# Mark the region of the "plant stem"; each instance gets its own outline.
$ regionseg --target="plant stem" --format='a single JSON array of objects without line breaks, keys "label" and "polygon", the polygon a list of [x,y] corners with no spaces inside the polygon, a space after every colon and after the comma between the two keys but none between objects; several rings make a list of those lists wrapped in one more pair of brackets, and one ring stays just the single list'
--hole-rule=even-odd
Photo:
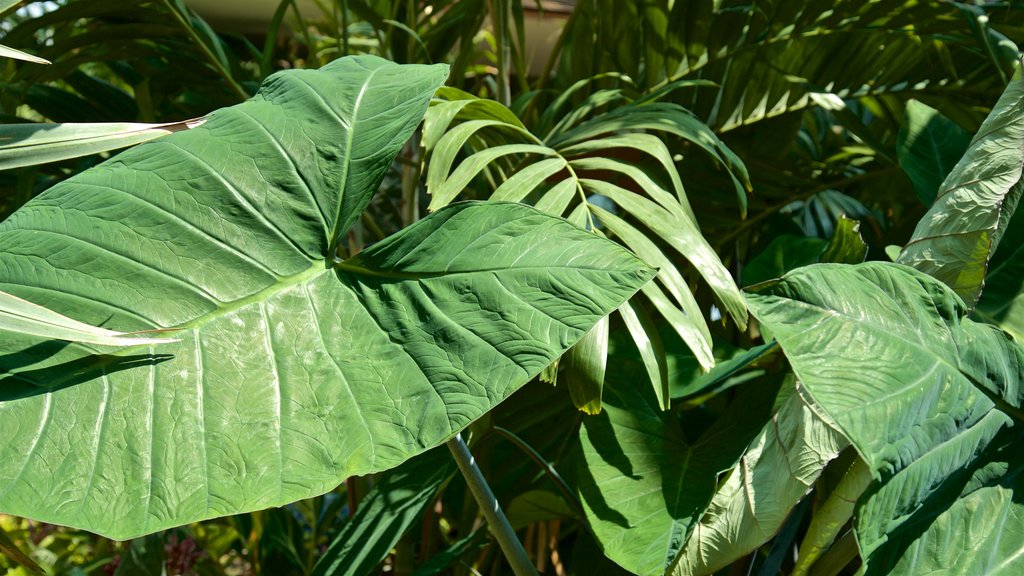
[{"label": "plant stem", "polygon": [[196,32],[193,26],[186,20],[184,15],[171,5],[170,0],[163,0],[162,2],[167,9],[172,13],[177,21],[187,33],[192,40],[198,45],[215,69],[225,80],[233,91],[240,96],[243,101],[248,99],[251,96],[234,79],[230,73],[202,39]]},{"label": "plant stem", "polygon": [[521,542],[518,538],[476,463],[474,458],[461,436],[457,433],[447,444],[470,490],[477,502],[487,522],[489,529],[494,536],[511,566],[516,576],[536,576],[536,572]]},{"label": "plant stem", "polygon": [[510,39],[508,33],[508,21],[509,9],[508,0],[492,0],[491,10],[492,14],[492,22],[494,27],[498,60],[497,65],[497,90],[496,99],[506,107],[511,106],[510,75],[510,66],[511,54]]}]

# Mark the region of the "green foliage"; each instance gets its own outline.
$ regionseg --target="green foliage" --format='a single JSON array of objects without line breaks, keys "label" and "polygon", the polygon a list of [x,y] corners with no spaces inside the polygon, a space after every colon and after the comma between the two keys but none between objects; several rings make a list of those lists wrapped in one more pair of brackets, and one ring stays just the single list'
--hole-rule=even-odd
[{"label": "green foliage", "polygon": [[[1024,219],[1020,210],[1020,80],[1014,80],[1024,28],[1021,2],[726,0],[620,2],[579,0],[570,13],[554,1],[482,0],[279,2],[254,37],[184,1],[63,0],[22,9],[5,2],[4,46],[53,61],[51,65],[4,59],[0,78],[0,192],[0,228],[0,450],[0,507],[34,519],[0,515],[0,571],[87,574],[538,574],[1017,574],[1024,541],[1018,490],[1024,323]],[[469,442],[466,475],[486,479],[494,496],[476,499],[444,450],[428,450],[459,432]],[[124,537],[168,528],[122,544],[41,518]],[[534,56],[539,21],[552,42],[550,53]]]},{"label": "green foliage", "polygon": [[[3,340],[6,421],[23,422],[6,437],[7,457],[19,462],[4,479],[4,510],[124,538],[214,516],[279,505],[329,491],[345,477],[387,469],[449,438],[530,379],[635,291],[653,274],[622,249],[533,209],[513,204],[456,204],[345,261],[335,262],[337,247],[373,194],[398,148],[407,139],[444,74],[443,67],[402,68],[372,57],[339,60],[317,72],[282,73],[269,79],[255,100],[214,113],[203,126],[133,149],[54,188],[16,213],[0,230],[5,247],[2,286],[89,321],[141,328],[178,327],[180,343],[112,355],[78,344],[54,348],[38,337],[13,335]],[[71,256],[34,268],[30,263],[62,252]],[[64,492],[62,502],[37,497],[37,493]],[[436,361],[449,353],[459,358],[456,368]],[[67,451],[57,470],[46,455]],[[78,214],[77,224],[55,215]]]},{"label": "green foliage", "polygon": [[[1014,450],[1003,445],[999,431],[1012,422],[1004,408],[1014,416],[1020,414],[1020,394],[1024,380],[1024,350],[1001,331],[967,319],[964,303],[949,289],[931,277],[895,264],[869,263],[856,266],[819,265],[803,268],[747,297],[754,315],[771,329],[812,398],[831,416],[868,464],[876,483],[859,505],[856,527],[858,543],[869,573],[887,574],[898,563],[938,568],[944,559],[918,538],[922,527],[934,524],[926,539],[939,538],[946,528],[941,515],[952,513],[954,522],[961,498],[971,498],[976,505],[1002,508],[1006,495],[999,487],[1015,475]],[[1024,544],[1000,530],[972,539],[972,554],[1001,564],[1007,548]],[[982,564],[986,573],[995,566]],[[870,361],[873,370],[862,369]]]},{"label": "green foliage", "polygon": [[964,156],[943,183],[934,204],[919,224],[910,241],[904,248],[897,262],[917,268],[945,282],[972,308],[980,296],[991,257],[996,250],[1024,190],[1021,178],[1024,162],[1020,149],[1024,142],[1024,117],[1019,113],[1024,99],[1024,80],[1012,81],[972,141]]}]

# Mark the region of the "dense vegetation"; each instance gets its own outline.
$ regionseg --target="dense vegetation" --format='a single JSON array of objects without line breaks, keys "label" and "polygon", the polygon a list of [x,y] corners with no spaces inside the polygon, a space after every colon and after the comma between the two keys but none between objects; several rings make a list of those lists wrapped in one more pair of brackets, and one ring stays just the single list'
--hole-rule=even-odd
[{"label": "dense vegetation", "polygon": [[1024,509],[1015,492],[1024,466],[1024,216],[1013,216],[1024,186],[1024,93],[1017,45],[1024,37],[1024,6],[1013,2],[742,0],[578,0],[546,62],[532,63],[524,29],[538,15],[528,1],[481,0],[319,2],[316,15],[281,1],[264,35],[246,35],[209,24],[179,0],[133,3],[87,0],[29,3],[5,0],[0,109],[0,456],[0,568],[15,574],[581,574],[1018,574],[1024,567]]}]

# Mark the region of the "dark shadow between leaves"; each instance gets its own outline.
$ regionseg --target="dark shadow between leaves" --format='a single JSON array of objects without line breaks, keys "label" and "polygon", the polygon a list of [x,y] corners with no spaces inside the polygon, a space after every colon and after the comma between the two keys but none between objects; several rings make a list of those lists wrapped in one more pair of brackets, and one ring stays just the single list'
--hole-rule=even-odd
[{"label": "dark shadow between leaves", "polygon": [[[146,366],[153,366],[173,358],[172,354],[141,354],[122,356],[103,354],[95,354],[41,368],[6,373],[0,377],[0,402],[11,401],[53,392],[121,371]],[[50,343],[44,343],[31,348],[45,347]]]}]

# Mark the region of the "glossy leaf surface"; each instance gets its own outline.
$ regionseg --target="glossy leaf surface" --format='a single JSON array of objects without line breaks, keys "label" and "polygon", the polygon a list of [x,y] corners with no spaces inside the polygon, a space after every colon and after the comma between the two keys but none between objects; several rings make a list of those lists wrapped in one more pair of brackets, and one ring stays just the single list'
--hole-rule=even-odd
[{"label": "glossy leaf surface", "polygon": [[[1003,332],[965,318],[967,311],[963,301],[942,283],[913,270],[893,264],[869,263],[857,266],[817,265],[795,271],[760,293],[747,295],[752,311],[774,333],[797,375],[818,404],[831,416],[865,459],[877,484],[858,509],[857,538],[870,573],[886,573],[895,563],[909,561],[909,554],[928,553],[937,567],[942,557],[934,547],[914,548],[934,517],[955,512],[965,494],[965,483],[980,486],[1005,485],[1016,473],[997,463],[1017,458],[1014,447],[998,448],[992,441],[1019,411],[1024,372],[1024,351]],[[1018,516],[1007,516],[1009,535],[978,534],[971,549],[977,554],[997,556],[1004,548],[1024,544],[1024,525]],[[989,491],[972,505],[1000,507],[988,498],[1005,498],[1006,492]]]},{"label": "glossy leaf surface", "polygon": [[396,153],[414,129],[445,72],[444,67],[400,67],[373,57],[340,59],[321,70],[287,72],[270,77],[254,100],[211,114],[205,125],[139,146],[42,194],[0,226],[0,288],[86,321],[128,329],[180,326],[179,343],[102,355],[81,344],[60,345],[36,338],[5,338],[0,345],[0,448],[9,465],[0,474],[0,508],[6,512],[125,538],[210,517],[280,505],[328,491],[346,477],[390,468],[450,437],[539,372],[654,275],[628,252],[565,222],[519,204],[460,204],[439,212],[340,264],[334,248],[371,197]]},{"label": "glossy leaf surface", "polygon": [[1024,81],[1015,78],[1009,85],[973,139],[966,153],[943,183],[935,202],[919,223],[910,241],[904,248],[897,262],[914,267],[945,282],[972,308],[980,297],[990,260],[1024,191],[1022,176],[1024,166]]},{"label": "glossy leaf surface", "polygon": [[916,100],[912,100],[907,103],[899,131],[897,143],[897,155],[900,167],[907,173],[921,202],[928,207],[932,205],[946,177],[960,160],[970,143],[971,138],[969,133],[933,108]]}]

